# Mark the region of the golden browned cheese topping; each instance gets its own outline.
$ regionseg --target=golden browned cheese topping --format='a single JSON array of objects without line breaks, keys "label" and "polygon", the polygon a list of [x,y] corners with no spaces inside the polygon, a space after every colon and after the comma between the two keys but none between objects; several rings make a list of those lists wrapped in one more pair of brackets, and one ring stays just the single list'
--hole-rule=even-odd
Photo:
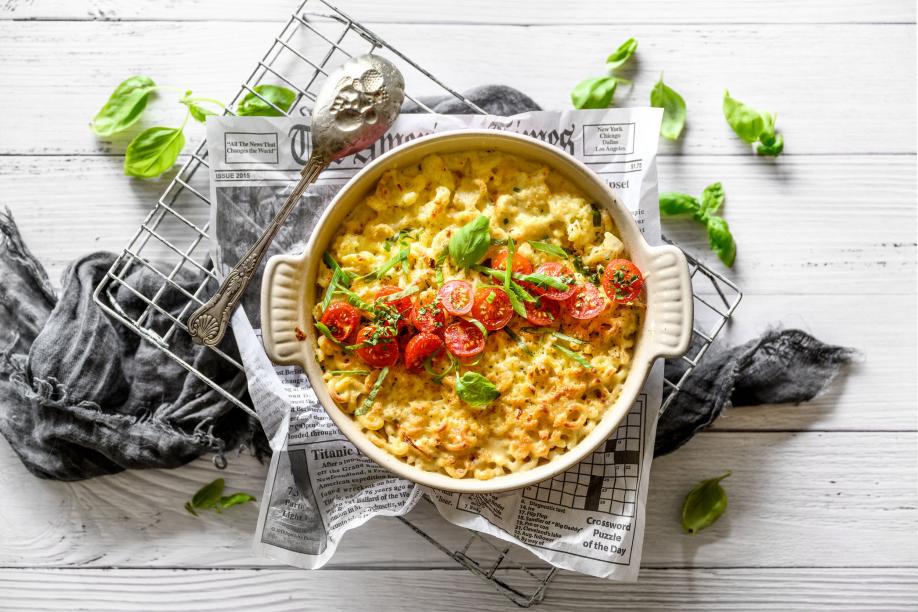
[{"label": "golden browned cheese topping", "polygon": [[[329,392],[340,408],[352,416],[373,443],[399,458],[422,469],[460,478],[488,479],[533,468],[572,448],[595,427],[618,396],[628,372],[645,308],[639,299],[630,304],[615,304],[599,289],[606,306],[603,313],[589,320],[577,320],[563,313],[555,325],[539,328],[516,314],[505,329],[488,333],[484,352],[457,368],[457,373],[476,372],[487,378],[501,395],[486,405],[472,405],[457,397],[455,371],[437,383],[427,370],[408,371],[402,358],[390,368],[373,401],[366,401],[380,372],[362,361],[355,351],[320,336],[317,354]],[[497,152],[473,151],[427,157],[421,163],[385,172],[372,194],[352,211],[327,250],[344,270],[366,278],[354,280],[350,289],[367,302],[373,302],[377,288],[386,285],[419,290],[410,299],[424,304],[434,300],[441,282],[460,278],[476,285],[502,286],[502,281],[470,268],[461,269],[444,254],[454,232],[482,214],[490,219],[490,238],[498,245],[512,238],[520,255],[536,265],[560,261],[574,271],[577,285],[598,280],[594,272],[612,259],[628,257],[609,214],[594,205],[572,184],[543,164]],[[568,251],[567,259],[533,248],[531,242],[551,243]],[[452,361],[444,348],[429,364],[435,373],[447,369]],[[406,248],[406,262],[399,261],[378,279],[372,275]],[[331,280],[332,270],[321,265],[318,283],[323,296]],[[480,262],[486,266],[498,246],[494,246]],[[317,322],[323,314],[318,304],[314,313]],[[345,295],[334,294],[331,301],[344,301]]]}]

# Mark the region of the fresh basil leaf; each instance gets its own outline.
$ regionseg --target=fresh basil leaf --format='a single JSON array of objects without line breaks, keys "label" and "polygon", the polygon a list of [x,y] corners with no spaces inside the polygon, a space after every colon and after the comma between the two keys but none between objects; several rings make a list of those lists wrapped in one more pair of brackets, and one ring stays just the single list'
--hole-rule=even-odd
[{"label": "fresh basil leaf", "polygon": [[694,534],[708,527],[721,517],[727,508],[728,500],[726,493],[720,482],[732,474],[728,471],[720,477],[702,481],[690,490],[684,500],[682,508],[682,527],[687,533]]},{"label": "fresh basil leaf", "polygon": [[725,89],[723,101],[723,113],[728,123],[735,133],[743,140],[749,143],[757,142],[765,127],[765,119],[760,112],[731,97]]},{"label": "fresh basil leaf", "polygon": [[199,516],[195,510],[191,502],[187,501],[184,506],[187,512],[188,512],[194,516],[197,517]]},{"label": "fresh basil leaf", "polygon": [[529,241],[530,245],[533,249],[547,253],[560,258],[565,259],[568,257],[568,253],[561,247],[552,243],[536,241]]},{"label": "fresh basil leaf", "polygon": [[389,371],[389,367],[384,367],[380,372],[367,397],[361,405],[354,411],[354,416],[362,416],[370,411],[383,382]]},{"label": "fresh basil leaf", "polygon": [[449,254],[454,264],[462,268],[468,268],[478,263],[485,255],[490,245],[489,218],[484,215],[480,215],[470,222],[458,229],[451,237],[449,243]]},{"label": "fresh basil leaf", "polygon": [[597,109],[606,108],[611,105],[619,79],[614,76],[601,76],[586,79],[577,84],[571,92],[571,101],[575,109]]},{"label": "fresh basil leaf", "polygon": [[236,110],[236,116],[283,116],[291,107],[297,96],[296,92],[285,87],[274,85],[265,84],[253,87],[254,93],[248,92],[238,104]]},{"label": "fresh basil leaf", "polygon": [[611,54],[606,58],[606,68],[612,70],[621,66],[629,60],[637,49],[638,45],[637,41],[633,38],[630,38],[623,43]]},{"label": "fresh basil leaf", "polygon": [[660,212],[664,215],[669,216],[674,216],[688,214],[694,214],[700,210],[700,205],[697,199],[689,195],[680,193],[667,192],[660,194],[659,199]]},{"label": "fresh basil leaf", "polygon": [[651,106],[662,108],[664,111],[661,128],[661,135],[670,140],[677,140],[685,126],[686,112],[686,106],[683,97],[663,82],[662,72],[660,78],[652,90],[650,96]]},{"label": "fresh basil leaf", "polygon": [[701,202],[701,208],[704,212],[712,214],[717,212],[721,207],[725,200],[725,195],[721,182],[716,182],[706,187],[702,193]]},{"label": "fresh basil leaf", "polygon": [[757,145],[756,152],[757,154],[765,156],[776,157],[783,152],[784,144],[784,140],[782,135],[778,134],[775,138],[774,142],[770,144],[761,144]]},{"label": "fresh basil leaf", "polygon": [[589,361],[584,358],[581,354],[562,345],[557,343],[553,343],[552,346],[557,350],[570,359],[587,369],[592,369],[592,366]]},{"label": "fresh basil leaf", "polygon": [[225,509],[233,506],[256,501],[255,497],[249,494],[241,492],[237,492],[220,498],[218,507]]},{"label": "fresh basil leaf", "polygon": [[470,405],[478,407],[487,405],[497,399],[501,395],[496,387],[492,382],[482,375],[476,372],[468,371],[460,377],[457,371],[456,376],[456,391],[459,398],[463,401]]},{"label": "fresh basil leaf", "polygon": [[712,215],[707,219],[707,233],[710,247],[725,265],[732,268],[736,255],[736,245],[727,222],[723,217]]},{"label": "fresh basil leaf", "polygon": [[219,501],[222,495],[225,486],[225,482],[223,478],[219,478],[200,488],[193,496],[190,502],[191,506],[196,509],[204,509],[214,507]]},{"label": "fresh basil leaf", "polygon": [[124,163],[124,173],[129,176],[145,178],[152,178],[160,175],[170,169],[175,163],[185,144],[183,128],[153,127],[145,130],[132,140],[126,151]]},{"label": "fresh basil leaf", "polygon": [[145,109],[150,96],[156,88],[154,81],[148,77],[139,75],[130,77],[117,86],[107,101],[92,120],[91,127],[94,132],[101,136],[108,136],[124,130],[136,122],[140,117]]},{"label": "fresh basil leaf", "polygon": [[201,105],[201,102],[212,104],[222,107],[223,106],[219,101],[208,98],[191,98],[192,91],[186,91],[185,95],[179,101],[187,107],[192,118],[202,123],[206,123],[206,117],[216,115],[216,113],[208,108]]}]

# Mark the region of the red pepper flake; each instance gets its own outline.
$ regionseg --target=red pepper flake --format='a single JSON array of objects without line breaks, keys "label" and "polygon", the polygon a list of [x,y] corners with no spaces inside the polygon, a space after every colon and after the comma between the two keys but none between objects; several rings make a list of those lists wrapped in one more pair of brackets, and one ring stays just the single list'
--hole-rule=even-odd
[{"label": "red pepper flake", "polygon": [[295,332],[295,336],[298,341],[302,341],[306,340],[306,336],[304,332],[298,327],[295,327],[294,332]]}]

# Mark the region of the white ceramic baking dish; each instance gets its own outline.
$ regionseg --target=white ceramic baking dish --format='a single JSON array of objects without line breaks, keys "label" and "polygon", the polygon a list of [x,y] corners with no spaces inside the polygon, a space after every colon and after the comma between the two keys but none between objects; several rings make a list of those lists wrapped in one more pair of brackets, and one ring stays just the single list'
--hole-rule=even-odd
[{"label": "white ceramic baking dish", "polygon": [[[267,264],[262,284],[261,315],[264,346],[270,359],[277,364],[302,366],[320,402],[340,430],[365,455],[397,475],[430,487],[463,492],[496,492],[524,487],[551,477],[575,465],[613,433],[635,401],[656,358],[680,356],[689,346],[693,321],[693,300],[688,265],[682,252],[674,246],[651,246],[645,241],[632,216],[607,185],[583,164],[559,149],[532,138],[508,132],[488,130],[461,130],[430,135],[407,143],[375,159],[348,182],[326,208],[303,254],[272,257]],[[645,320],[637,341],[631,369],[618,400],[606,412],[600,423],[574,448],[537,468],[488,480],[460,479],[425,471],[404,462],[371,443],[351,417],[339,409],[330,396],[314,353],[317,338],[312,313],[316,298],[321,299],[315,280],[322,261],[322,254],[349,212],[367,196],[387,169],[414,164],[426,155],[478,149],[495,150],[545,163],[568,178],[592,200],[609,211],[630,256],[645,276],[647,307]],[[296,327],[306,333],[305,341],[297,340]]]}]

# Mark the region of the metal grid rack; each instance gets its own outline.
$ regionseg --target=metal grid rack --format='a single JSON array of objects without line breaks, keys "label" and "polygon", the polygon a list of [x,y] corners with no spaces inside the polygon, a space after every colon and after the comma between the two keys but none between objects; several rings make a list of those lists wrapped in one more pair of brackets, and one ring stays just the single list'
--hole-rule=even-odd
[{"label": "metal grid rack", "polygon": [[[215,291],[218,280],[209,259],[209,209],[206,143],[201,143],[176,175],[94,292],[94,299],[101,308],[143,338],[151,342],[245,412],[254,415],[253,409],[244,400],[244,389],[233,392],[220,386],[174,350],[178,342],[186,342],[185,319]],[[324,0],[303,0],[227,107],[226,114],[247,94],[255,95],[282,114],[309,114],[316,95],[329,71],[353,55],[371,52],[386,56],[401,68],[409,91],[432,90],[456,96],[473,113],[484,113],[474,103],[450,88],[373,33]],[[462,529],[468,539],[463,546],[449,548],[404,516],[401,521],[453,559],[488,582],[517,605],[527,607],[541,601],[556,570],[528,557],[520,561],[517,547],[511,547],[480,534]],[[667,396],[661,409],[662,413],[732,315],[742,295],[732,282],[689,257],[695,293],[696,322],[691,353],[683,357],[687,369],[678,380],[665,380]],[[254,90],[262,82],[285,85],[297,92],[297,99],[286,113]],[[160,284],[154,288],[136,286],[131,273],[146,268]],[[219,348],[210,348],[229,364],[244,373],[242,363]],[[128,312],[119,302],[129,297],[144,304],[142,312]],[[178,296],[185,303],[176,317],[165,304]],[[191,289],[186,283],[189,272],[202,277]],[[421,100],[407,96],[424,111],[433,112]]]}]

